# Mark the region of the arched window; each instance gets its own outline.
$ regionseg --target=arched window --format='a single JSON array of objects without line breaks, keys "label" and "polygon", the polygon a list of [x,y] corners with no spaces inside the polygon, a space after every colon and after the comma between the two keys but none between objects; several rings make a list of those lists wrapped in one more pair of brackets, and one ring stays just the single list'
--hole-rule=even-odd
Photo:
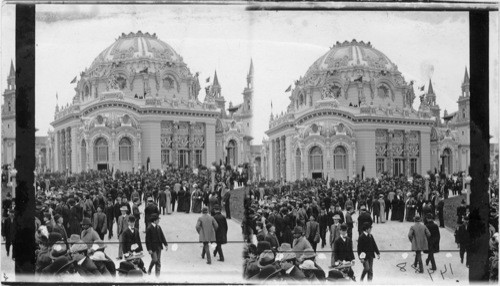
[{"label": "arched window", "polygon": [[226,149],[227,149],[227,163],[231,165],[232,166],[236,166],[238,161],[237,160],[237,146],[235,141],[234,140],[230,140]]},{"label": "arched window", "polygon": [[464,120],[466,117],[466,111],[464,107],[462,111],[463,116]]},{"label": "arched window", "polygon": [[119,89],[121,90],[125,89],[127,81],[125,77],[121,75],[120,75],[116,78],[116,82],[117,84]]},{"label": "arched window", "polygon": [[340,170],[347,169],[347,153],[344,147],[342,146],[337,146],[334,151],[334,169],[336,170]]},{"label": "arched window", "polygon": [[323,168],[323,156],[321,148],[317,146],[311,148],[309,156],[309,166],[310,170],[322,170]]},{"label": "arched window", "polygon": [[10,113],[11,109],[11,101],[8,101],[8,110]]},{"label": "arched window", "polygon": [[101,137],[97,139],[95,144],[94,147],[94,158],[96,162],[104,162],[108,161],[108,143],[106,139]]},{"label": "arched window", "polygon": [[389,96],[389,89],[385,84],[384,86],[383,84],[379,86],[377,90],[378,96],[382,98],[385,98]]},{"label": "arched window", "polygon": [[445,148],[447,149],[444,149],[442,157],[442,171],[446,174],[452,174],[453,171],[452,166],[452,152],[449,148]]},{"label": "arched window", "polygon": [[119,145],[119,160],[122,161],[131,161],[132,159],[132,144],[130,139],[126,137],[124,137],[120,140]]}]

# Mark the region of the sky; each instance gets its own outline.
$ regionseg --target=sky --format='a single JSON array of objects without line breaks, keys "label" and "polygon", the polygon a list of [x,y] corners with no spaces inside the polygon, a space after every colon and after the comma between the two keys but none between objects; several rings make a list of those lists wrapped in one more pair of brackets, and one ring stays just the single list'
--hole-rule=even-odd
[{"label": "sky", "polygon": [[[105,5],[98,6],[72,5],[38,5],[37,10],[36,35],[36,119],[37,135],[42,136],[50,129],[58,93],[58,105],[66,105],[75,95],[74,84],[70,84],[71,80],[91,64],[97,55],[109,46],[123,33],[142,31],[157,34],[158,38],[171,46],[181,55],[193,74],[200,71],[201,84],[205,85],[204,79],[213,75],[216,69],[227,105],[241,103],[250,61],[253,58],[255,74],[253,144],[260,144],[268,127],[270,114],[285,111],[289,103],[290,93],[285,93],[286,88],[304,74],[314,61],[326,53],[335,42],[355,39],[359,41],[370,42],[374,48],[382,52],[396,65],[407,81],[415,80],[415,87],[428,83],[430,76],[443,114],[445,108],[449,113],[457,110],[458,106],[456,102],[460,94],[465,68],[469,68],[469,48],[468,13],[460,12],[308,11],[245,11],[243,6],[196,5],[192,6],[174,5],[165,6]],[[496,13],[490,13],[490,40],[490,73],[490,118],[491,134],[498,140],[498,21]],[[15,57],[14,34],[14,9],[5,4],[2,8],[2,52],[0,88],[4,91],[11,59]],[[418,108],[418,99],[413,107]]]}]

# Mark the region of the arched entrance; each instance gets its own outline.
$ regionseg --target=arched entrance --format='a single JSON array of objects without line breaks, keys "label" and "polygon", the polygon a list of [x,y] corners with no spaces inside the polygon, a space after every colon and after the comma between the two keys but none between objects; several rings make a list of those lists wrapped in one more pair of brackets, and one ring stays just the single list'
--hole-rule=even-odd
[{"label": "arched entrance", "polygon": [[82,171],[86,171],[87,159],[86,140],[82,140],[81,145],[81,169]]},{"label": "arched entrance", "polygon": [[453,170],[452,163],[452,150],[451,152],[450,148],[445,148],[441,157],[442,161],[441,167],[441,171],[446,174],[452,174]]},{"label": "arched entrance", "polygon": [[121,171],[127,172],[131,172],[133,167],[133,147],[132,142],[129,137],[124,137],[120,139],[119,144],[119,168],[117,168]]},{"label": "arched entrance", "polygon": [[310,149],[309,154],[309,171],[313,179],[320,178],[324,177],[323,176],[323,153],[321,148],[317,146],[315,146]]},{"label": "arched entrance", "polygon": [[348,167],[347,152],[344,146],[337,146],[334,150],[333,159],[334,175],[334,179],[337,180],[347,180],[348,171]]},{"label": "arched entrance", "polygon": [[102,137],[101,137],[97,139],[96,140],[94,146],[94,160],[97,170],[105,170],[109,169],[108,162],[109,158],[108,151],[108,143],[106,139]]},{"label": "arched entrance", "polygon": [[231,140],[228,142],[228,146],[226,147],[227,155],[226,160],[226,164],[229,164],[234,167],[235,166],[237,165],[237,142],[236,144],[235,140]]}]

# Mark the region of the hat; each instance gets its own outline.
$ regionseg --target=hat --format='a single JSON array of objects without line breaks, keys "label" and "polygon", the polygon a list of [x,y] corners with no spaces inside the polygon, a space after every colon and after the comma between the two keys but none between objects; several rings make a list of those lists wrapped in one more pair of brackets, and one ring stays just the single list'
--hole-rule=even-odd
[{"label": "hat", "polygon": [[379,197],[382,198],[385,196],[383,194],[379,194]]},{"label": "hat", "polygon": [[121,208],[120,206],[120,211],[128,211],[128,208],[126,206],[122,206]]},{"label": "hat", "polygon": [[328,271],[328,275],[327,280],[332,281],[336,281],[340,279],[344,279],[344,276],[341,271],[335,269]]},{"label": "hat", "polygon": [[134,265],[130,262],[126,261],[121,261],[123,262],[120,262],[119,266],[116,270],[122,273],[127,273],[131,270],[133,270],[135,269]]},{"label": "hat", "polygon": [[343,231],[347,231],[348,230],[348,226],[344,223],[340,225],[340,230]]},{"label": "hat", "polygon": [[158,214],[154,213],[150,216],[150,221],[153,222],[157,220],[158,218],[159,220],[159,218]]},{"label": "hat", "polygon": [[299,268],[307,270],[310,269],[317,269],[317,268],[314,263],[314,261],[310,260],[305,260],[300,266],[299,264]]},{"label": "hat", "polygon": [[89,218],[85,217],[80,224],[83,225],[87,225],[91,226],[92,224]]},{"label": "hat", "polygon": [[151,202],[155,200],[151,197],[148,197],[147,201],[150,202],[151,200]]},{"label": "hat", "polygon": [[419,215],[415,215],[414,217],[414,221],[416,222],[420,222],[421,221],[421,217]]},{"label": "hat", "polygon": [[259,255],[266,250],[270,250],[271,248],[271,244],[267,241],[258,241],[257,246],[257,254],[259,254]]},{"label": "hat", "polygon": [[66,245],[63,241],[59,241],[54,244],[50,253],[49,256],[52,259],[56,259],[60,257],[65,255],[67,253],[67,249]]},{"label": "hat", "polygon": [[92,254],[94,255],[89,256],[90,259],[94,261],[106,261],[108,260],[105,255],[104,252],[100,251],[97,251]]},{"label": "hat", "polygon": [[302,235],[303,234],[303,230],[302,227],[298,226],[296,226],[293,231],[293,234],[298,234]]},{"label": "hat", "polygon": [[426,215],[426,219],[429,220],[433,220],[433,215],[431,213],[427,213]]},{"label": "hat", "polygon": [[363,222],[362,229],[364,231],[365,231],[371,228],[372,227],[371,223],[367,222],[365,222],[364,224]]},{"label": "hat", "polygon": [[464,220],[467,220],[468,222],[469,218],[470,220],[469,215],[465,215],[467,216],[464,216]]},{"label": "hat", "polygon": [[70,244],[73,244],[79,241],[80,239],[80,235],[76,234],[72,234],[68,240],[69,245]]},{"label": "hat", "polygon": [[75,253],[88,250],[88,246],[87,245],[84,241],[80,240],[79,241],[72,245],[70,249],[71,254],[72,253]]},{"label": "hat", "polygon": [[98,251],[102,250],[108,246],[103,242],[103,241],[99,239],[100,240],[95,240],[91,248],[94,251]]},{"label": "hat", "polygon": [[60,217],[61,219],[61,215],[57,214],[54,215],[54,220],[56,223],[59,219]]},{"label": "hat", "polygon": [[340,216],[337,214],[333,216],[333,219],[336,220],[340,220]]},{"label": "hat", "polygon": [[276,277],[281,271],[281,269],[277,269],[272,265],[267,265],[261,269],[259,273],[249,278],[251,280],[267,280]]},{"label": "hat", "polygon": [[278,247],[278,251],[283,252],[292,251],[292,248],[290,244],[288,243],[282,243],[280,247]]},{"label": "hat", "polygon": [[260,268],[264,268],[266,266],[271,264],[275,261],[275,257],[274,253],[270,250],[265,250],[265,251],[261,253],[259,258],[257,262],[257,266]]},{"label": "hat", "polygon": [[49,246],[51,246],[55,244],[58,241],[62,240],[62,235],[58,232],[52,232],[49,234],[48,241]]},{"label": "hat", "polygon": [[207,212],[208,214],[208,208],[207,207],[203,207],[202,209],[202,213],[206,214]]},{"label": "hat", "polygon": [[53,258],[55,259],[51,264],[46,267],[42,269],[42,273],[45,274],[55,274],[63,267],[68,264],[69,260],[68,257],[64,256],[60,256],[62,257]]}]

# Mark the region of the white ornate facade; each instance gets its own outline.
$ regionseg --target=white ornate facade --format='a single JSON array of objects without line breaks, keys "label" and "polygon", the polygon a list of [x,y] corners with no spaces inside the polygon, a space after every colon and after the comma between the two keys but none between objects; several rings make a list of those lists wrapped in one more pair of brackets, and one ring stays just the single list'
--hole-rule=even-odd
[{"label": "white ornate facade", "polygon": [[279,115],[271,115],[267,137],[262,150],[263,176],[272,179],[283,179],[289,181],[303,178],[326,177],[341,180],[351,179],[357,176],[374,177],[386,172],[391,175],[401,175],[422,174],[431,169],[431,130],[439,119],[439,109],[437,115],[429,97],[421,96],[419,109],[415,110],[412,106],[415,99],[413,88],[413,82],[407,83],[395,64],[368,43],[354,41],[337,43],[326,54],[315,61],[303,77],[296,81],[287,111]]},{"label": "white ornate facade", "polygon": [[[97,57],[88,69],[80,74],[72,104],[62,108],[56,107],[55,118],[51,124],[55,129],[49,133],[49,167],[53,170],[78,172],[91,169],[118,169],[124,171],[131,171],[140,168],[160,169],[170,165],[177,167],[207,165],[224,159],[223,145],[219,146],[216,140],[219,135],[218,127],[224,113],[224,105],[219,105],[219,101],[225,102],[220,93],[220,86],[217,95],[213,86],[202,103],[198,98],[200,88],[198,73],[192,74],[182,58],[170,46],[153,35],[140,32],[123,34]],[[222,134],[227,137],[231,133],[241,137],[246,130],[236,129],[223,129]],[[239,149],[244,149],[243,142],[237,141]]]}]

